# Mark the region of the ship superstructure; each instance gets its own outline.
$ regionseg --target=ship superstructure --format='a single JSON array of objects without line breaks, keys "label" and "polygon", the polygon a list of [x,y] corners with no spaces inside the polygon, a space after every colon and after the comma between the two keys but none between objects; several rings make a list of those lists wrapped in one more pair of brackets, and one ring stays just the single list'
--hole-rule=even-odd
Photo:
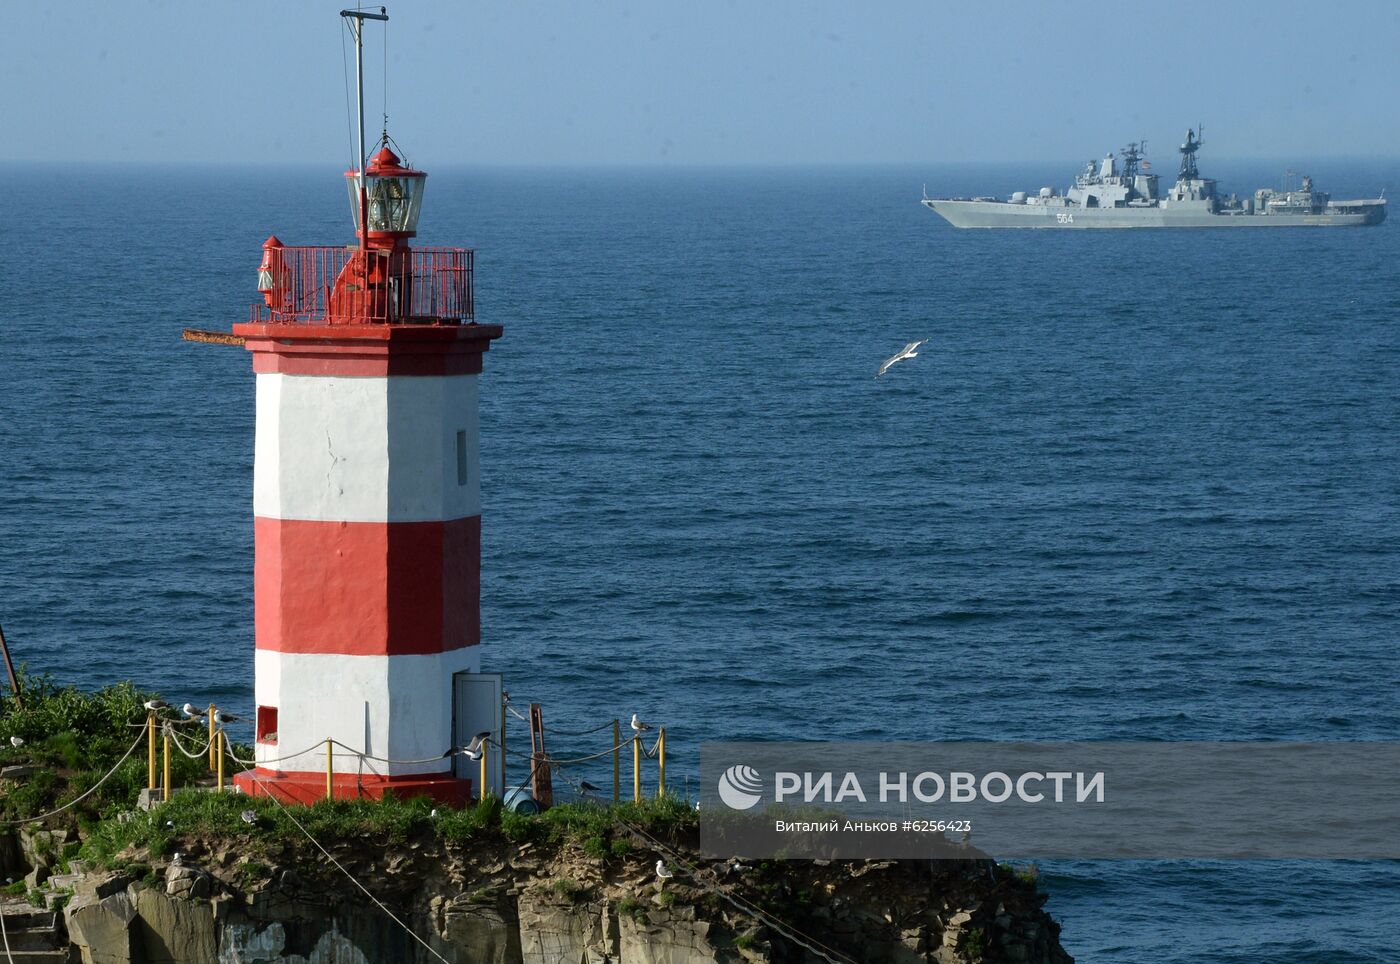
[{"label": "ship superstructure", "polygon": [[1300,190],[1259,189],[1251,199],[1220,195],[1216,181],[1201,175],[1195,158],[1203,143],[1201,128],[1189,129],[1178,151],[1181,156],[1177,179],[1163,195],[1158,178],[1145,158],[1146,141],[1133,142],[1118,152],[1088,163],[1063,195],[1046,186],[1033,194],[1018,190],[1005,200],[989,197],[965,198],[923,198],[922,203],[957,227],[1069,228],[1355,226],[1379,224],[1386,218],[1385,198],[1333,201],[1329,194],[1315,190],[1311,178],[1304,176]]}]

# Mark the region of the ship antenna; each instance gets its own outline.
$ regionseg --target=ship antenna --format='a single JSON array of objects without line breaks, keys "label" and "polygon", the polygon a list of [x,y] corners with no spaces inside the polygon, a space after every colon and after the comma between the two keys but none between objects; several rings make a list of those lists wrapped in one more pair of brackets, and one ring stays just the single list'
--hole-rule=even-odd
[{"label": "ship antenna", "polygon": [[388,23],[387,9],[381,6],[378,14],[355,10],[341,10],[340,15],[350,21],[356,49],[358,139],[359,160],[357,166],[358,195],[360,222],[360,249],[362,260],[367,258],[368,227],[365,170],[364,92],[363,71],[363,28],[365,19]]}]

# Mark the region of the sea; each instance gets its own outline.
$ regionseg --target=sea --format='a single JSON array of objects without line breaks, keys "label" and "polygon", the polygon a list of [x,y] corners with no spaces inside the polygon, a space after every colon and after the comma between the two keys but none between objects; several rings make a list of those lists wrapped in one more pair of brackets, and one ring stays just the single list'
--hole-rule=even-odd
[{"label": "sea", "polygon": [[[854,168],[477,168],[413,159],[430,170],[419,243],[476,247],[478,319],[506,330],[487,355],[481,384],[483,669],[503,672],[515,706],[540,702],[555,756],[585,756],[610,746],[610,730],[567,736],[633,714],[667,728],[669,788],[696,794],[698,745],[707,740],[1400,740],[1400,224],[1353,230],[979,232],[954,230],[918,203],[922,191],[964,197],[1064,185],[1078,162]],[[273,233],[290,245],[354,241],[340,165],[293,167],[0,165],[12,228],[0,254],[0,622],[18,663],[85,688],[130,678],[171,700],[251,710],[253,375],[244,349],[182,342],[182,327],[224,330],[248,317],[263,240]],[[1085,962],[1399,961],[1400,865],[1394,862],[1045,861],[1040,880],[1068,951]],[[1212,162],[1226,192],[1280,184],[1293,165],[1340,199],[1400,185],[1400,160]],[[881,359],[924,337],[919,355],[874,378]],[[610,788],[606,756],[574,774]]]}]

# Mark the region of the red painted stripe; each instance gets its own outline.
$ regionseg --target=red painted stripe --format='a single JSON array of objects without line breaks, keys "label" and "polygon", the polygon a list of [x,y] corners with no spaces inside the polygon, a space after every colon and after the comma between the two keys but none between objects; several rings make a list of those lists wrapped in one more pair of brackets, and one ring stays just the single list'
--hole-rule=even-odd
[{"label": "red painted stripe", "polygon": [[253,354],[254,372],[361,377],[384,377],[390,375],[434,376],[479,373],[482,369],[482,354],[502,332],[501,326],[346,325],[250,324],[234,325],[235,333],[245,338],[245,345]]},{"label": "red painted stripe", "polygon": [[[380,799],[388,792],[403,800],[425,794],[440,802],[461,807],[472,799],[473,780],[455,778],[450,773],[383,776],[370,774],[334,773],[332,777],[332,794],[335,799]],[[260,767],[235,774],[233,779],[236,786],[250,796],[275,796],[284,803],[311,804],[326,798],[326,775],[324,771],[274,771]]]},{"label": "red painted stripe", "polygon": [[442,376],[481,373],[482,355],[396,355],[380,357],[369,357],[308,352],[289,355],[278,350],[254,354],[253,369],[256,374],[271,373],[298,375],[355,377],[416,376]]},{"label": "red painted stripe", "polygon": [[445,522],[351,523],[255,518],[255,628],[257,649],[296,653],[330,653],[350,655],[398,655],[438,653],[480,643],[479,581],[480,573],[480,515]]}]

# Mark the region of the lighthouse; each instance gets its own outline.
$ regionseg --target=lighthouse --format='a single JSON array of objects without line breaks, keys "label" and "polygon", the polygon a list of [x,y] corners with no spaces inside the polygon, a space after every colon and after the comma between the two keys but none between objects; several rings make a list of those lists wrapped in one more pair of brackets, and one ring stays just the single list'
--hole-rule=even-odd
[{"label": "lighthouse", "polygon": [[[257,273],[259,298],[246,323],[233,326],[251,355],[257,385],[254,491],[255,767],[234,777],[242,792],[306,803],[319,798],[425,794],[455,804],[480,794],[478,765],[453,752],[477,734],[490,731],[500,743],[501,677],[481,672],[479,585],[481,520],[477,388],[485,353],[502,328],[475,322],[471,249],[413,247],[428,177],[399,156],[386,132],[366,162],[361,92],[359,163],[345,173],[357,243],[346,246],[286,246],[275,235],[266,240]],[[358,50],[363,23],[385,15],[348,11]],[[490,779],[498,784],[503,767],[494,759]]]}]

